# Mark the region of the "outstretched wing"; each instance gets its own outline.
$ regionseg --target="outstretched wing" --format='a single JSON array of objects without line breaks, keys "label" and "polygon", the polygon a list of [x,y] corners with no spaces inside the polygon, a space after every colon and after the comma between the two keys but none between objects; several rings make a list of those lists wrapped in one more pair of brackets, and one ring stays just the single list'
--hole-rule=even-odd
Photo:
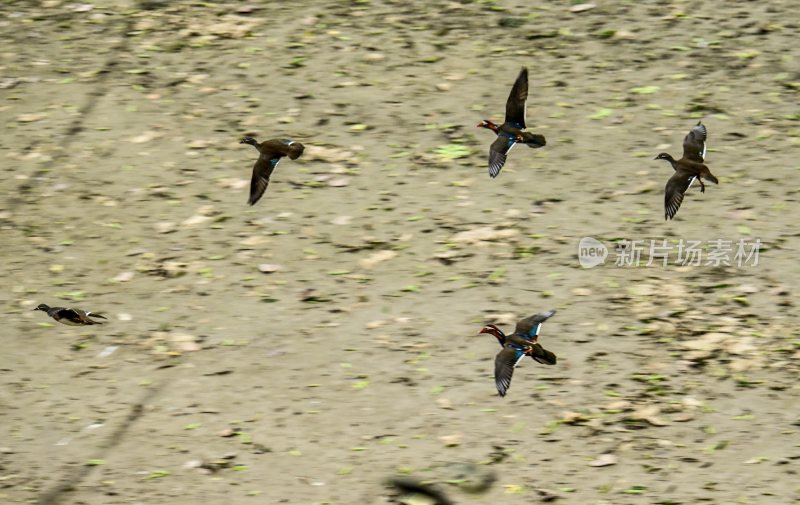
[{"label": "outstretched wing", "polygon": [[520,336],[525,339],[530,341],[535,342],[539,334],[542,324],[556,313],[555,309],[546,312],[533,315],[519,321],[515,328],[515,334]]},{"label": "outstretched wing", "polygon": [[690,160],[700,163],[704,163],[704,159],[706,154],[706,150],[707,128],[700,122],[697,123],[685,137],[683,145],[683,157]]},{"label": "outstretched wing", "polygon": [[508,389],[509,389],[514,368],[525,355],[523,351],[516,349],[511,346],[505,346],[497,355],[495,361],[495,380],[497,389],[500,396],[505,396]]},{"label": "outstretched wing", "polygon": [[253,168],[250,189],[250,194],[248,204],[253,205],[260,200],[267,188],[272,174],[278,164],[280,157],[272,157],[262,154],[256,162]]},{"label": "outstretched wing", "polygon": [[683,170],[678,169],[668,181],[665,188],[665,220],[673,219],[681,206],[685,193],[695,178],[695,176],[690,174]]},{"label": "outstretched wing", "polygon": [[94,322],[85,317],[85,313],[76,309],[68,308],[58,308],[52,315],[53,319],[63,324],[75,326],[90,324],[95,324]]},{"label": "outstretched wing", "polygon": [[521,129],[526,128],[526,104],[528,93],[528,72],[527,68],[523,67],[520,72],[512,88],[506,104],[506,114],[505,121],[516,128]]},{"label": "outstretched wing", "polygon": [[488,165],[490,177],[495,178],[503,167],[506,161],[507,154],[516,143],[516,141],[500,134],[490,147],[489,160],[489,165]]}]

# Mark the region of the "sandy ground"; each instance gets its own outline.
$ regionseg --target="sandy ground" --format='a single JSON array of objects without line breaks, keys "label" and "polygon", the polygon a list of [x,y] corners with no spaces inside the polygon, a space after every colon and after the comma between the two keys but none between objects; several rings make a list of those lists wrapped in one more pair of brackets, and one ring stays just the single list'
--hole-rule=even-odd
[{"label": "sandy ground", "polygon": [[[1,230],[4,327],[0,341],[0,501],[4,503],[119,504],[273,503],[324,504],[389,503],[384,478],[401,474],[437,483],[456,503],[681,504],[783,504],[798,503],[800,333],[793,300],[797,289],[800,58],[796,4],[790,1],[604,2],[578,13],[569,2],[477,1],[233,2],[101,1],[90,3],[6,1],[0,7]],[[614,266],[613,250],[605,266],[581,269],[576,252],[585,235],[612,245],[616,240],[761,240],[757,266]],[[492,377],[497,342],[476,332],[489,321],[510,330],[516,318],[553,308],[559,313],[543,327],[542,343],[560,357],[554,368],[526,361],[517,370],[507,398],[497,397]],[[515,148],[498,180],[489,180],[485,166],[491,133],[474,127],[482,118],[501,120],[509,88],[522,65],[531,68],[528,126],[549,139],[544,149]],[[673,170],[653,158],[660,150],[680,155],[683,136],[700,118],[709,127],[709,165],[721,182],[702,194],[693,186],[674,222],[663,221],[663,186]],[[309,145],[302,159],[281,164],[264,199],[252,209],[245,204],[255,150],[237,142],[244,135],[293,138]],[[112,321],[103,327],[75,328],[59,325],[31,309],[40,302],[106,312]],[[484,495],[467,495],[469,483],[491,474],[498,479]]]}]

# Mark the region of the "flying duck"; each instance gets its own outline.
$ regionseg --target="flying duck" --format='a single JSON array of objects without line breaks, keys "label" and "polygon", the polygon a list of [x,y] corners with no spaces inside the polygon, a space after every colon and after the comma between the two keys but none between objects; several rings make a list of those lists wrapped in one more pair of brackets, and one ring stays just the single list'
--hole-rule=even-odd
[{"label": "flying duck", "polygon": [[249,205],[254,205],[263,195],[269,185],[270,177],[277,166],[281,158],[288,155],[290,159],[294,160],[301,156],[304,150],[304,145],[298,142],[287,139],[272,139],[259,143],[253,137],[244,137],[239,144],[248,144],[252,145],[259,151],[260,155],[253,168],[251,183],[250,188]]},{"label": "flying duck", "polygon": [[507,335],[495,325],[491,324],[481,329],[479,333],[486,333],[495,336],[503,349],[497,355],[495,359],[495,383],[500,396],[504,396],[509,388],[514,369],[526,354],[539,363],[550,365],[555,365],[557,361],[556,355],[542,347],[538,342],[538,337],[542,324],[556,313],[555,309],[550,311],[534,315],[521,320],[517,323],[513,334]]},{"label": "flying duck", "polygon": [[685,193],[696,179],[701,185],[701,193],[705,192],[704,178],[718,185],[718,180],[704,163],[706,151],[707,128],[699,121],[684,138],[683,147],[683,157],[679,160],[675,160],[669,153],[661,153],[657,155],[656,160],[662,159],[669,161],[675,172],[668,181],[665,188],[665,221],[674,218],[683,200]]},{"label": "flying duck", "polygon": [[38,310],[46,312],[48,316],[52,317],[56,321],[66,325],[77,326],[103,324],[103,322],[94,320],[93,318],[107,319],[103,314],[71,308],[57,307],[51,307],[45,304],[40,304],[33,310]]},{"label": "flying duck", "polygon": [[493,130],[497,135],[497,139],[490,145],[489,160],[489,174],[492,178],[496,178],[505,163],[507,154],[516,143],[523,143],[532,148],[538,148],[546,145],[545,136],[523,131],[526,127],[526,104],[528,93],[528,69],[523,66],[512,88],[506,104],[506,110],[505,121],[502,125],[498,125],[488,120],[484,120],[476,126]]}]

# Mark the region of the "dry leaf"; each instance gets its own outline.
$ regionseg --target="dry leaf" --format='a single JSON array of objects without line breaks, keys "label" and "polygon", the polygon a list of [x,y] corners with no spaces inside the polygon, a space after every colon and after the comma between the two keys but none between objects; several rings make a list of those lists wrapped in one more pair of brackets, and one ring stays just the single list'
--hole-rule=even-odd
[{"label": "dry leaf", "polygon": [[275,264],[260,264],[258,267],[259,271],[263,273],[268,274],[276,272],[282,269],[282,266]]},{"label": "dry leaf", "polygon": [[618,462],[618,458],[614,454],[606,453],[607,454],[602,454],[596,458],[596,459],[589,463],[590,466],[597,467],[602,467],[614,465]]},{"label": "dry leaf", "polygon": [[374,253],[368,257],[364,258],[359,261],[359,265],[363,268],[371,269],[375,266],[380,263],[391,259],[397,256],[397,252],[390,250],[383,250]]}]

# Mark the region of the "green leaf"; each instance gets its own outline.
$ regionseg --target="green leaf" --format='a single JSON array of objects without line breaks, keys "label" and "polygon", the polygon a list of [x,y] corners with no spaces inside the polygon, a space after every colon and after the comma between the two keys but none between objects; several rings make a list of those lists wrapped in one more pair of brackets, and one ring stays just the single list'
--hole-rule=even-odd
[{"label": "green leaf", "polygon": [[470,148],[461,144],[448,144],[437,148],[436,148],[435,152],[441,157],[447,160],[452,160],[469,157],[472,153]]},{"label": "green leaf", "polygon": [[631,92],[635,94],[654,94],[660,90],[659,86],[650,85],[650,86],[635,87],[630,89]]},{"label": "green leaf", "polygon": [[629,494],[642,494],[647,490],[647,486],[635,485],[623,491],[624,493]]},{"label": "green leaf", "polygon": [[367,380],[363,380],[358,382],[357,382],[352,385],[352,388],[358,390],[362,390],[369,386],[369,381]]},{"label": "green leaf", "polygon": [[153,471],[142,479],[143,480],[151,480],[156,479],[163,478],[171,474],[170,473],[170,472],[166,470],[156,470],[154,471]]},{"label": "green leaf", "polygon": [[603,119],[608,117],[612,114],[612,110],[607,108],[601,108],[594,113],[594,114],[588,117],[593,120],[598,120]]}]

